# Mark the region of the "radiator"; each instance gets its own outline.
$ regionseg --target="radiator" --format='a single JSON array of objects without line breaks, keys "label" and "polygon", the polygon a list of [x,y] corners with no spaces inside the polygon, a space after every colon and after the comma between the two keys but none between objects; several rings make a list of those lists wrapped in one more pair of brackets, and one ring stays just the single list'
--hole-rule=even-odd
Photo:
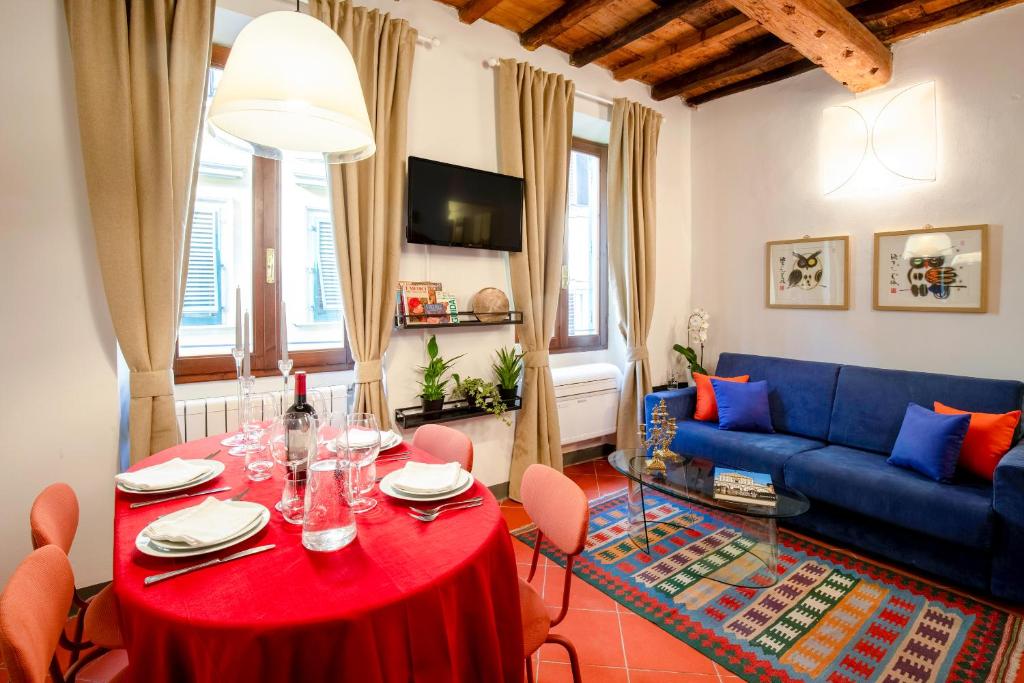
[{"label": "radiator", "polygon": [[[236,395],[230,395],[175,402],[176,415],[180,432],[184,441],[198,440],[212,435],[235,431],[238,427],[238,401]],[[310,390],[320,393],[324,401],[328,403],[331,411],[344,410],[348,409],[348,389],[346,385],[331,385],[333,386],[315,387]],[[266,401],[276,401],[279,406],[283,391],[262,393]],[[263,406],[258,409],[262,418]],[[287,400],[290,404],[292,398],[290,393]]]},{"label": "radiator", "polygon": [[621,377],[621,372],[613,365],[605,363],[594,363],[569,367],[552,369],[552,373],[561,434],[561,442],[563,446],[615,434]]}]

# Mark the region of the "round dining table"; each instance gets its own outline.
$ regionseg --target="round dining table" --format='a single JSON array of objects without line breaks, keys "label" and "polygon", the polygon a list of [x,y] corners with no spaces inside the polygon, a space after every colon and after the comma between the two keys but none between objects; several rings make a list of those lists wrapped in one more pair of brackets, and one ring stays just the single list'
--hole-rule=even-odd
[{"label": "round dining table", "polygon": [[[524,667],[518,584],[511,538],[494,496],[479,482],[454,499],[483,496],[483,505],[446,514],[427,524],[407,515],[409,504],[374,490],[378,506],[357,516],[357,538],[342,550],[324,553],[307,550],[301,545],[301,526],[288,524],[273,507],[282,490],[282,471],[262,483],[247,480],[243,458],[228,455],[220,435],[175,446],[135,464],[134,470],[176,458],[202,458],[218,450],[214,457],[227,465],[222,475],[194,489],[232,487],[216,496],[225,500],[246,490],[243,500],[260,503],[271,510],[271,521],[259,534],[237,545],[200,557],[164,559],[145,555],[136,548],[136,535],[158,516],[199,503],[204,495],[131,509],[129,504],[151,497],[116,491],[113,585],[119,599],[132,681],[163,682],[302,681],[465,683],[522,681]],[[146,586],[144,578],[269,543],[276,548]],[[438,462],[405,442],[380,456],[408,452],[414,461]],[[378,463],[378,476],[404,465]]]}]

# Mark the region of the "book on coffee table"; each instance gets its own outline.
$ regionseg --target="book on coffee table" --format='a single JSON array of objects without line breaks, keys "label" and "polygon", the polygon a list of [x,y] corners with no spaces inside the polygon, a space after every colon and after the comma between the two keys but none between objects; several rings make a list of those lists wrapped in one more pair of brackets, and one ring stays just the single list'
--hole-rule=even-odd
[{"label": "book on coffee table", "polygon": [[713,495],[716,500],[724,500],[738,503],[769,506],[774,506],[777,499],[770,474],[718,467],[716,467],[714,476]]}]

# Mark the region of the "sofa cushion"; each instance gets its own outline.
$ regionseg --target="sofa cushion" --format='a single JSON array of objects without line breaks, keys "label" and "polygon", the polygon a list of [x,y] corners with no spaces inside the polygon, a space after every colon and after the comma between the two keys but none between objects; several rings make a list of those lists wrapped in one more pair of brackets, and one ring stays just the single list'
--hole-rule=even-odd
[{"label": "sofa cushion", "polygon": [[836,364],[743,354],[723,353],[719,358],[716,370],[716,375],[729,376],[749,374],[751,381],[767,381],[770,389],[769,398],[773,427],[777,431],[824,441],[828,435],[837,378],[840,366]]},{"label": "sofa cushion", "polygon": [[971,420],[968,414],[950,415],[939,414],[916,404],[909,404],[891,456],[887,459],[889,464],[914,470],[938,482],[952,482],[958,457]]},{"label": "sofa cushion", "polygon": [[812,452],[793,455],[784,465],[784,480],[786,485],[799,491],[811,498],[928,535],[975,548],[988,549],[992,536],[992,487],[983,482],[973,481],[942,485],[918,473],[889,465],[884,456],[841,446],[832,445]]},{"label": "sofa cushion", "polygon": [[719,406],[719,428],[724,430],[769,433],[774,433],[770,413],[767,382],[738,383],[717,379],[711,379]]},{"label": "sofa cushion", "polygon": [[776,480],[781,482],[783,463],[794,454],[822,447],[822,442],[786,434],[768,434],[718,430],[718,424],[687,420],[677,422],[677,433],[672,445],[674,451],[681,454],[698,456],[711,460],[717,464],[751,471],[771,473]]},{"label": "sofa cushion", "polygon": [[849,366],[840,369],[828,438],[830,443],[887,454],[891,452],[902,424],[907,407],[911,402],[930,407],[937,401],[973,412],[1004,413],[1021,408],[1024,397],[1024,384],[1018,381],[983,379],[936,374]]}]

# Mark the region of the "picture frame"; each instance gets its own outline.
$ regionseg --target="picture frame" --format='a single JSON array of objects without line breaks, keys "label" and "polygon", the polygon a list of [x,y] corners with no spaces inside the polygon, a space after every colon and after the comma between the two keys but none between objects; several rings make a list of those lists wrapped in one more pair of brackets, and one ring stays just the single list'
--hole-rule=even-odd
[{"label": "picture frame", "polygon": [[765,304],[769,308],[836,310],[848,310],[850,306],[850,266],[851,262],[849,236],[830,236],[771,241],[766,243],[765,270]]},{"label": "picture frame", "polygon": [[914,312],[986,313],[988,303],[988,224],[937,228],[929,226],[917,229],[874,233],[873,306],[875,310]]}]

